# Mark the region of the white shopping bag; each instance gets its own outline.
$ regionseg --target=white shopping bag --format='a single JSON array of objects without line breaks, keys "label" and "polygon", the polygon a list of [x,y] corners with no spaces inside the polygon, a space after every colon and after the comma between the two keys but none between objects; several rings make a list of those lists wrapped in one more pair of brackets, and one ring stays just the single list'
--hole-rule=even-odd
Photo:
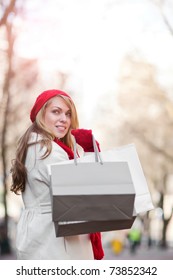
[{"label": "white shopping bag", "polygon": [[[100,154],[102,158],[103,162],[127,162],[129,167],[135,190],[135,196],[134,211],[134,215],[148,211],[154,209],[154,208],[151,197],[146,179],[139,158],[136,148],[134,144],[131,144],[113,149],[108,151],[104,151],[100,153]],[[92,154],[82,158],[80,158],[81,163],[82,162],[89,162],[94,161],[95,156]]]}]

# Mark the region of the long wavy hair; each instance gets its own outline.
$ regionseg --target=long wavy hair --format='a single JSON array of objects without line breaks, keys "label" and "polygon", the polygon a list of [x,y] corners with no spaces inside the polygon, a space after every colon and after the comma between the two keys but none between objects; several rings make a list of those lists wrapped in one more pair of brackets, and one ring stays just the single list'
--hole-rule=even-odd
[{"label": "long wavy hair", "polygon": [[[27,170],[25,166],[25,162],[27,153],[28,146],[32,144],[29,143],[30,133],[34,132],[43,136],[43,139],[37,141],[33,144],[40,143],[42,148],[46,146],[46,150],[42,158],[42,159],[46,158],[51,152],[52,148],[52,142],[55,138],[55,135],[50,131],[48,127],[46,127],[44,121],[45,111],[47,107],[50,103],[52,98],[45,103],[38,113],[34,122],[26,131],[20,139],[19,139],[16,151],[16,157],[12,161],[12,165],[11,169],[12,179],[11,191],[17,194],[24,192],[25,188],[25,184],[27,179]],[[72,100],[65,96],[59,95],[56,96],[62,98],[71,111],[71,124],[67,134],[60,140],[69,147],[72,148],[73,146],[72,138],[70,133],[71,129],[76,129],[79,125],[77,113],[76,108]]]}]

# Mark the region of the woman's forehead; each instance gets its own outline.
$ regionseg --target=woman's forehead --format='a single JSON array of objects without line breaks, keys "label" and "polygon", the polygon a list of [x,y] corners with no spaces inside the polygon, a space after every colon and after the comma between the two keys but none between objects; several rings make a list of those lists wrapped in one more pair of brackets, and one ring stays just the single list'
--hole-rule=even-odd
[{"label": "woman's forehead", "polygon": [[69,109],[70,108],[66,101],[61,97],[60,96],[56,96],[52,98],[48,101],[47,106],[53,106],[62,108],[67,109]]}]

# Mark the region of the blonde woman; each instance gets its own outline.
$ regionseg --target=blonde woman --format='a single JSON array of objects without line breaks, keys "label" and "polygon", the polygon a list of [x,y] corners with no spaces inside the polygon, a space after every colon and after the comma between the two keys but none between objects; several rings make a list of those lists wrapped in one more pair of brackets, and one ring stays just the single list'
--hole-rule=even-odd
[{"label": "blonde woman", "polygon": [[12,172],[12,182],[11,191],[17,194],[21,193],[24,205],[17,227],[16,245],[17,255],[17,259],[26,259],[30,260],[37,259],[102,259],[104,254],[102,247],[100,233],[87,234],[65,237],[56,237],[55,232],[54,225],[52,221],[50,187],[50,178],[48,172],[47,165],[53,163],[73,159],[71,130],[78,144],[86,151],[93,152],[91,130],[78,129],[78,118],[74,102],[68,94],[60,90],[53,89],[42,92],[37,98],[30,113],[31,125],[24,134],[19,141],[16,153],[16,157],[13,161],[11,172]]}]

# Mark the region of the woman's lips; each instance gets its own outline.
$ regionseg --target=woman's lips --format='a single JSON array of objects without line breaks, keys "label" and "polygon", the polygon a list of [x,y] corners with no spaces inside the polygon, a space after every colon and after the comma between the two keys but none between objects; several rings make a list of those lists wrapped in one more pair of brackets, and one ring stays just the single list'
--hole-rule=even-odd
[{"label": "woman's lips", "polygon": [[64,132],[66,129],[66,127],[62,126],[56,126],[56,127],[59,131]]}]

